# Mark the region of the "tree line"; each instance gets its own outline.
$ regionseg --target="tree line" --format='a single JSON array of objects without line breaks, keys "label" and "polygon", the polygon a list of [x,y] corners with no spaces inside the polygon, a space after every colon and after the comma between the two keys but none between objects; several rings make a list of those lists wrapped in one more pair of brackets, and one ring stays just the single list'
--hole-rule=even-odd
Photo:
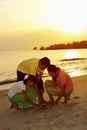
[{"label": "tree line", "polygon": [[[64,44],[66,43],[54,44],[50,45],[46,47],[42,46],[41,45],[40,50],[51,50],[64,49],[78,49],[87,48],[87,40],[83,41],[85,40],[82,41],[78,42],[80,41],[75,41],[71,43],[68,43]],[[38,47],[34,47],[33,50],[36,50],[37,48]]]}]

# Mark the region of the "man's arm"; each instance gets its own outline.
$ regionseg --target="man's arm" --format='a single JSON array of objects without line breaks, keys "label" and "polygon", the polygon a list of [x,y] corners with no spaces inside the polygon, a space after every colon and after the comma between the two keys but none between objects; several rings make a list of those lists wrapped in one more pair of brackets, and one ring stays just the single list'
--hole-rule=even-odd
[{"label": "man's arm", "polygon": [[35,83],[34,88],[38,96],[39,103],[42,103],[43,101],[41,94],[38,89],[37,83],[36,85]]}]

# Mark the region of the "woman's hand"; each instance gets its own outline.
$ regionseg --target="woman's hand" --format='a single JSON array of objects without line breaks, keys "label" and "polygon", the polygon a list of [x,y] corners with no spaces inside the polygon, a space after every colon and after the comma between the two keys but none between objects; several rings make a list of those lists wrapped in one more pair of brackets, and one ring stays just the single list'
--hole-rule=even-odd
[{"label": "woman's hand", "polygon": [[59,101],[60,100],[56,99],[54,104],[57,105],[58,105]]}]

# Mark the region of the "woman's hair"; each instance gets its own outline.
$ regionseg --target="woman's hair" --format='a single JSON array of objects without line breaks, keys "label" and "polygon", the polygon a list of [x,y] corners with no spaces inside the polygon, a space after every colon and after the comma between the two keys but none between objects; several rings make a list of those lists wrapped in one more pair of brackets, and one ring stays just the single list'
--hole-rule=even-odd
[{"label": "woman's hair", "polygon": [[54,72],[54,73],[59,69],[61,68],[55,66],[55,65],[50,64],[47,69],[48,72]]},{"label": "woman's hair", "polygon": [[42,57],[44,58],[40,59],[41,64],[47,67],[50,65],[50,59],[46,57]]},{"label": "woman's hair", "polygon": [[28,80],[31,80],[34,84],[37,83],[37,78],[33,75],[28,75],[30,76],[26,78],[28,79],[24,79],[24,84],[28,82]]}]

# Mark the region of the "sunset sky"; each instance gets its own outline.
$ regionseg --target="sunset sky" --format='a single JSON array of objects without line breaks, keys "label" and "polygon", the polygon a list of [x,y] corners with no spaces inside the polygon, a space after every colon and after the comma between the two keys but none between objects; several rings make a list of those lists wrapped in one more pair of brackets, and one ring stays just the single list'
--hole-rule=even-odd
[{"label": "sunset sky", "polygon": [[64,43],[75,41],[87,40],[87,0],[0,0],[0,50],[9,50],[28,49],[26,50],[31,49],[34,47],[47,46],[51,44]]}]

